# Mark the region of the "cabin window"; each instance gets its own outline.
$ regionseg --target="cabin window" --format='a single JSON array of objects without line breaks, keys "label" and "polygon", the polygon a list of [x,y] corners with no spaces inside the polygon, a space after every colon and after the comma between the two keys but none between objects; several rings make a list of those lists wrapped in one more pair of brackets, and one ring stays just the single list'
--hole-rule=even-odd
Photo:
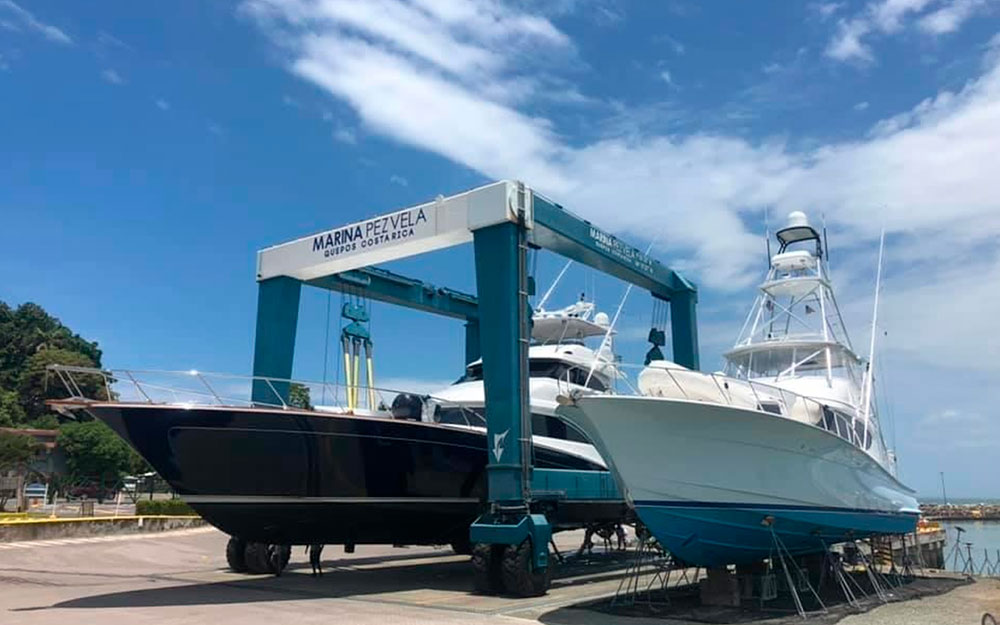
[{"label": "cabin window", "polygon": [[565,421],[555,416],[532,413],[532,426],[533,434],[557,439],[585,443],[589,443],[585,436],[577,429]]},{"label": "cabin window", "polygon": [[436,423],[458,425],[469,425],[485,427],[486,423],[482,414],[483,410],[479,408],[474,409],[455,406],[437,406],[434,416]]},{"label": "cabin window", "polygon": [[760,403],[760,409],[764,412],[766,412],[777,415],[782,415],[781,404],[777,402],[764,401]]},{"label": "cabin window", "polygon": [[[584,386],[600,392],[607,390],[605,383],[596,375],[589,375],[589,371],[558,360],[538,359],[530,359],[529,364],[529,376],[533,378],[548,378],[566,381],[577,385]],[[462,382],[479,381],[483,380],[483,372],[482,363],[468,366],[466,375],[458,381]]]},{"label": "cabin window", "polygon": [[851,426],[851,420],[848,416],[824,406],[823,411],[822,427],[825,429],[854,444],[860,444],[860,437],[857,437]]},{"label": "cabin window", "polygon": [[856,444],[866,450],[870,449],[872,442],[872,432],[870,427],[866,429],[864,421],[860,419],[856,421],[855,426]]},{"label": "cabin window", "polygon": [[[532,413],[532,434],[558,439],[584,443],[590,443],[584,435],[574,426],[555,416]],[[456,406],[438,406],[434,414],[434,421],[441,424],[462,425],[468,425],[486,427],[485,412],[483,407],[469,408],[464,408]]]}]

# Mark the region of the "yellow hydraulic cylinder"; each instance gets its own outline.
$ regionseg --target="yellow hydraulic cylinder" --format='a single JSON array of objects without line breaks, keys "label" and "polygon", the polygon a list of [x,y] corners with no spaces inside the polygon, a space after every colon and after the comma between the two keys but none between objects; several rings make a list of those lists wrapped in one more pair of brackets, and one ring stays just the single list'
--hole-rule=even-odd
[{"label": "yellow hydraulic cylinder", "polygon": [[376,400],[375,396],[374,379],[372,346],[370,342],[366,342],[365,346],[366,356],[366,363],[368,390],[368,406],[369,410],[376,410],[375,402]]},{"label": "yellow hydraulic cylinder", "polygon": [[346,392],[345,390],[348,411],[353,411],[352,398],[351,389],[352,385],[350,344],[346,337],[343,341],[345,368],[345,382]]},{"label": "yellow hydraulic cylinder", "polygon": [[354,348],[354,357],[353,384],[352,388],[353,396],[353,405],[355,409],[359,406],[360,369],[361,356],[360,353],[360,345],[355,341]]}]

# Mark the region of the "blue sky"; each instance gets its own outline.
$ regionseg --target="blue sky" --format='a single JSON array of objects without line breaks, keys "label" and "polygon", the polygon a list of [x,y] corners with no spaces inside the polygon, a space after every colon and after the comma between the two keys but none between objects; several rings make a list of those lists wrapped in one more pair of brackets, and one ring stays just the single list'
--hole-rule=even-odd
[{"label": "blue sky", "polygon": [[[429,0],[251,0],[235,3],[81,3],[0,0],[0,300],[38,302],[104,349],[106,366],[248,372],[255,310],[254,253],[262,247],[497,179],[516,177],[643,248],[655,238],[654,253],[699,283],[703,367],[718,369],[721,353],[734,340],[764,266],[762,232],[765,209],[775,222],[799,208],[830,227],[834,275],[856,346],[867,344],[878,232],[887,229],[888,255],[878,358],[888,442],[899,450],[901,476],[927,496],[939,493],[938,472],[944,470],[953,496],[999,496],[992,456],[1000,437],[996,406],[1000,397],[1000,294],[1000,8],[995,0],[888,0],[818,3]],[[377,306],[373,323],[382,383],[433,383],[455,378],[461,371],[463,328],[455,322]],[[307,290],[302,301],[296,375],[311,378],[322,376],[326,294]],[[461,248],[395,264],[391,268],[456,288],[474,289],[470,249]],[[627,361],[640,359],[650,313],[648,299],[634,294],[625,309],[619,346]],[[574,268],[555,297],[565,302],[584,289],[612,312],[625,286]],[[542,257],[537,278],[544,288],[562,265],[558,258]]]}]

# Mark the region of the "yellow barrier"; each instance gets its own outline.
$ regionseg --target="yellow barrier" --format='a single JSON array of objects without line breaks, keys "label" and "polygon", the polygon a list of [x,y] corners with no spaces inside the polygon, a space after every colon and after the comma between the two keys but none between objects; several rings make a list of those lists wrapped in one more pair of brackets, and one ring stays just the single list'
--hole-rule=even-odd
[{"label": "yellow barrier", "polygon": [[0,518],[0,526],[7,525],[36,524],[67,523],[80,523],[109,522],[125,520],[168,519],[194,519],[201,518],[196,515],[126,515],[102,517],[77,517],[55,518],[48,517],[42,518],[29,518],[26,514],[22,517],[10,519],[6,518]]}]

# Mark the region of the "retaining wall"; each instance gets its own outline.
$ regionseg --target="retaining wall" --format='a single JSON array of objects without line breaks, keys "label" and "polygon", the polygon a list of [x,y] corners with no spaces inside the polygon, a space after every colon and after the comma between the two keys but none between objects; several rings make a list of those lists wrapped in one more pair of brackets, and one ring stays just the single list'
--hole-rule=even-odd
[{"label": "retaining wall", "polygon": [[8,542],[93,536],[156,532],[207,526],[206,522],[198,516],[120,516],[111,517],[52,519],[15,519],[0,521],[0,542]]}]

